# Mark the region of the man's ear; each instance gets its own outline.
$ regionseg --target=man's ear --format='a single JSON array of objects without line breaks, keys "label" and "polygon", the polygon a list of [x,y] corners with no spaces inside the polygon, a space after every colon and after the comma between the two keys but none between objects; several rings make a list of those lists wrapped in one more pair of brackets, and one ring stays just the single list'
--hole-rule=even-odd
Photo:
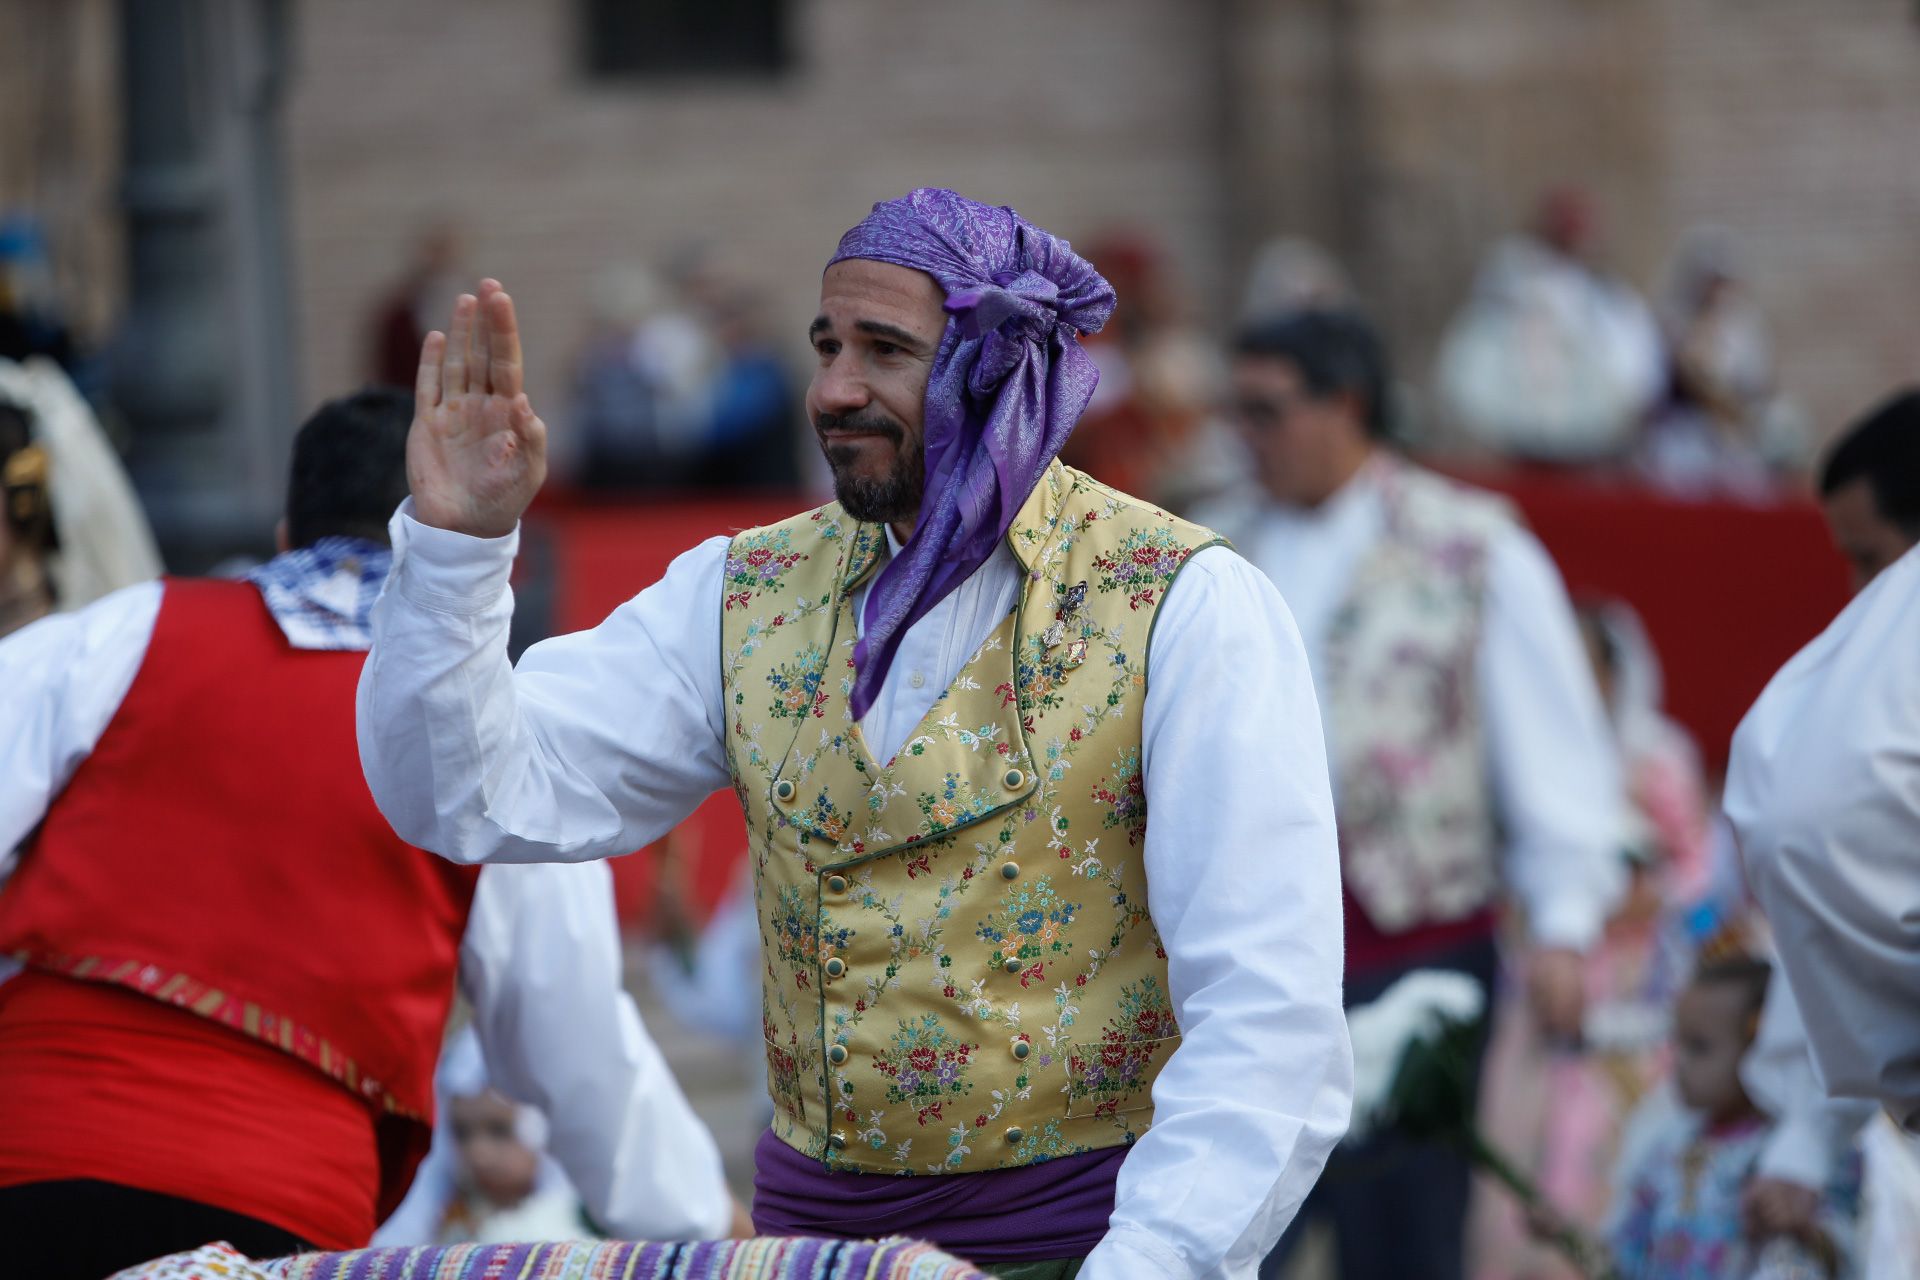
[{"label": "man's ear", "polygon": [[275,549],[277,553],[284,553],[291,550],[289,526],[287,519],[283,516],[276,524],[274,532]]}]

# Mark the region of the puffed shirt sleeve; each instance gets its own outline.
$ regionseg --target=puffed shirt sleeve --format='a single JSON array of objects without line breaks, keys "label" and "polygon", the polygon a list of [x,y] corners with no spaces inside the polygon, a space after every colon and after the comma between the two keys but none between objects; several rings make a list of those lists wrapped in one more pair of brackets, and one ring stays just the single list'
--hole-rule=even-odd
[{"label": "puffed shirt sleeve", "polygon": [[159,610],[163,586],[155,580],[119,590],[76,612],[47,616],[0,641],[0,779],[0,884],[10,874],[12,857],[43,820],[50,805],[97,744],[127,694],[145,658]]},{"label": "puffed shirt sleeve", "polygon": [[1341,999],[1343,954],[1338,853],[1324,739],[1305,650],[1290,613],[1267,578],[1225,547],[1196,553],[1163,600],[1150,643],[1143,731],[1143,766],[1149,813],[1144,852],[1152,916],[1166,952],[1171,994],[1183,1038],[1152,1086],[1156,1119],[1122,1163],[1109,1233],[1086,1260],[1082,1280],[1251,1275],[1293,1217],[1349,1123],[1354,1068]]},{"label": "puffed shirt sleeve", "polygon": [[1585,950],[1597,940],[1625,884],[1622,780],[1619,758],[1564,585],[1547,552],[1530,532],[1515,526],[1490,547],[1482,638],[1476,664],[1494,793],[1506,839],[1505,862],[1508,881],[1526,911],[1530,932],[1537,945]]},{"label": "puffed shirt sleeve", "polygon": [[1920,1130],[1920,553],[1910,552],[1862,591],[1829,628],[1781,668],[1735,733],[1724,807],[1734,827],[1752,887],[1774,933],[1779,960],[1804,1020],[1816,1065],[1829,1094],[1879,1101],[1909,1130]]},{"label": "puffed shirt sleeve", "polygon": [[730,778],[723,743],[719,653],[723,538],[710,539],[675,559],[665,575],[591,629],[536,644],[512,667],[505,648],[513,601],[508,582],[519,534],[483,540],[417,523],[408,499],[391,523],[394,563],[372,617],[373,644],[358,689],[357,730],[362,766],[375,800],[401,838],[459,862],[579,861],[625,854],[662,836]]},{"label": "puffed shirt sleeve", "polygon": [[604,864],[487,866],[481,873],[460,954],[460,981],[469,1001],[492,1083],[506,1095],[539,1108],[549,1120],[549,1151],[571,1179],[596,1222],[617,1238],[669,1240],[716,1239],[728,1231],[732,1204],[716,1143],[696,1116],[622,985],[622,959],[609,870]]},{"label": "puffed shirt sleeve", "polygon": [[1758,1174],[1822,1192],[1834,1182],[1860,1131],[1873,1112],[1872,1104],[1858,1100],[1830,1098],[1815,1073],[1805,1024],[1791,990],[1779,970],[1776,955],[1756,1036],[1741,1063],[1741,1077],[1751,1098],[1775,1121],[1756,1166]]}]

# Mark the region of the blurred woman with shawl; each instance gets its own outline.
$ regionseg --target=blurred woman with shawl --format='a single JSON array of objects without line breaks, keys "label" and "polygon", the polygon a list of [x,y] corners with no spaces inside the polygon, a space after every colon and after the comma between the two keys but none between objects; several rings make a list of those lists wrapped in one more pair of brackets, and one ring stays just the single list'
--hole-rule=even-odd
[{"label": "blurred woman with shawl", "polygon": [[91,411],[57,364],[46,358],[33,358],[23,364],[0,358],[0,486],[6,507],[0,521],[0,637],[57,610],[79,608],[119,588],[157,577],[163,569],[151,530],[117,458]]}]

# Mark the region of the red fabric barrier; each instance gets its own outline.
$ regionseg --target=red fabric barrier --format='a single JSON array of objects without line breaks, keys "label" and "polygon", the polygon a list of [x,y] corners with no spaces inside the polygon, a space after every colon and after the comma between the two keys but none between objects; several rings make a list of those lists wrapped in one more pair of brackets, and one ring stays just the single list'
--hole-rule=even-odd
[{"label": "red fabric barrier", "polygon": [[1665,670],[1666,711],[1692,733],[1710,771],[1724,770],[1732,732],[1775,670],[1827,625],[1849,599],[1848,568],[1831,543],[1818,507],[1809,500],[1792,500],[1766,508],[1723,502],[1678,502],[1644,492],[1598,486],[1572,479],[1524,478],[1486,483],[1511,495],[1556,561],[1574,595],[1609,595],[1624,599],[1640,613]]},{"label": "red fabric barrier", "polygon": [[[1558,476],[1474,477],[1474,482],[1509,493],[1554,557],[1574,594],[1622,597],[1642,615],[1665,668],[1668,712],[1695,736],[1709,770],[1723,769],[1732,730],[1775,669],[1828,622],[1848,598],[1846,566],[1830,545],[1817,506],[1801,499],[1766,508],[1719,502],[1680,502],[1632,489]],[[561,495],[542,502],[538,517],[557,543],[556,632],[588,628],[664,572],[672,558],[704,538],[784,517],[809,505],[802,497],[770,495],[696,499],[646,499],[615,505]],[[724,892],[744,852],[744,829],[735,800],[724,791],[711,798],[661,846],[614,864],[623,920],[642,920],[651,895],[656,853],[669,844],[690,870],[692,899],[704,916]]]}]

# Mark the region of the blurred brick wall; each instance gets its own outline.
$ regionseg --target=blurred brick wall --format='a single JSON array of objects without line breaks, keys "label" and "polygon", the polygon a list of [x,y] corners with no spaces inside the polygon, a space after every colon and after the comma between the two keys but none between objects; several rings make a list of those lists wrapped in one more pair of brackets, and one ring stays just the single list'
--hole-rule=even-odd
[{"label": "blurred brick wall", "polygon": [[1783,384],[1813,412],[1817,431],[1830,434],[1901,380],[1920,381],[1920,8],[1910,0],[1689,0],[1660,6],[1664,30],[1660,44],[1666,137],[1664,218],[1672,229],[1703,221],[1724,223],[1739,233],[1762,301],[1774,322]]},{"label": "blurred brick wall", "polygon": [[821,269],[838,235],[873,203],[919,185],[946,185],[1019,211],[1075,240],[1125,222],[1162,233],[1202,289],[1216,288],[1219,213],[1211,123],[1211,35],[1189,16],[1206,8],[1155,0],[990,0],[950,5],[903,5],[890,0],[814,0],[795,4],[797,66],[774,82],[644,86],[586,83],[575,64],[574,4],[558,2],[330,0],[301,5],[289,142],[309,399],[359,377],[365,313],[397,270],[422,220],[449,213],[467,228],[470,264],[505,280],[523,310],[532,394],[553,418],[596,274],[622,262],[650,263],[695,238],[722,249],[722,267],[764,286],[795,361],[802,360]]},{"label": "blurred brick wall", "polygon": [[83,338],[104,336],[117,313],[122,292],[123,250],[118,212],[119,114],[116,17],[112,0],[0,0],[0,212],[29,208],[39,215],[47,231],[57,286],[68,307],[70,321]]},{"label": "blurred brick wall", "polygon": [[1467,287],[1485,244],[1521,221],[1542,189],[1561,182],[1585,185],[1601,210],[1610,265],[1651,295],[1657,291],[1680,234],[1704,222],[1729,228],[1773,326],[1784,386],[1811,412],[1815,432],[1824,437],[1895,383],[1920,375],[1920,10],[1909,0],[1306,0],[1281,4],[1235,0],[1237,114],[1231,147],[1241,173],[1231,253],[1238,264],[1263,234],[1304,231],[1341,250],[1394,338],[1408,376],[1424,377],[1441,327]]},{"label": "blurred brick wall", "polygon": [[[1920,368],[1920,23],[1913,0],[980,0],[961,5],[796,0],[796,68],[767,83],[592,85],[577,70],[573,0],[295,0],[295,65],[286,126],[305,400],[361,377],[365,318],[425,220],[451,214],[467,227],[470,264],[506,278],[526,310],[534,391],[555,408],[593,282],[614,263],[652,263],[697,238],[725,248],[724,263],[768,289],[774,318],[797,336],[832,239],[874,199],[934,181],[1013,205],[1075,239],[1128,223],[1162,234],[1202,303],[1228,304],[1253,246],[1279,230],[1313,236],[1345,255],[1417,376],[1489,239],[1516,224],[1543,186],[1581,181],[1598,197],[1614,266],[1651,293],[1684,229],[1711,221],[1734,231],[1774,326],[1785,383],[1825,431]],[[0,207],[30,203],[53,224],[61,274],[85,329],[104,331],[120,299],[116,30],[112,0],[0,0]]]}]

